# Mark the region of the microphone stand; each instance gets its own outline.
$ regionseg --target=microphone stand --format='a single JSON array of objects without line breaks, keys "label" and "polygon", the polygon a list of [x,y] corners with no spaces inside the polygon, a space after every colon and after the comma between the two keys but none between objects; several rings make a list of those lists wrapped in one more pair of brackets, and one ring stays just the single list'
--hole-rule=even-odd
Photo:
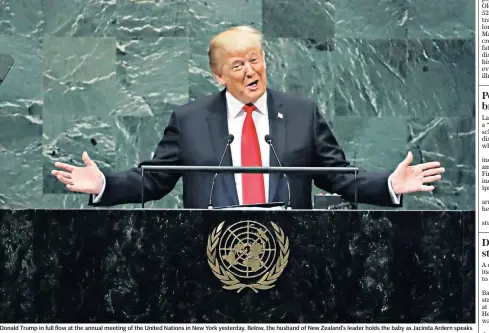
[{"label": "microphone stand", "polygon": [[[284,173],[283,172],[284,178],[285,178],[288,192],[288,201],[286,206],[286,210],[290,210],[292,209],[291,204],[291,197],[290,184],[287,175]],[[265,138],[265,140],[271,148],[274,155],[280,167],[282,167],[282,165],[280,161],[272,143],[272,139],[270,135],[266,135]]]},{"label": "microphone stand", "polygon": [[[218,166],[220,167],[221,166],[226,153],[234,139],[234,137],[231,133],[230,135],[228,135],[225,148],[222,156]],[[209,198],[208,209],[213,209],[212,202],[212,197],[216,179],[218,174],[217,172],[216,172],[213,177]]]}]

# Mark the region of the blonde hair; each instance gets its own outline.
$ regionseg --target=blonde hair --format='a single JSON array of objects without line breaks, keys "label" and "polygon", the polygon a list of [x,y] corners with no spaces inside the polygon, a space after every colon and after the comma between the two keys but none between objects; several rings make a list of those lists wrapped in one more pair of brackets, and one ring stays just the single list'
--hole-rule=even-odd
[{"label": "blonde hair", "polygon": [[258,29],[248,26],[236,26],[220,33],[211,39],[208,50],[209,64],[212,71],[217,72],[218,67],[220,70],[219,61],[222,57],[222,52],[228,53],[235,52],[243,52],[254,47],[262,48],[262,44],[263,34]]}]

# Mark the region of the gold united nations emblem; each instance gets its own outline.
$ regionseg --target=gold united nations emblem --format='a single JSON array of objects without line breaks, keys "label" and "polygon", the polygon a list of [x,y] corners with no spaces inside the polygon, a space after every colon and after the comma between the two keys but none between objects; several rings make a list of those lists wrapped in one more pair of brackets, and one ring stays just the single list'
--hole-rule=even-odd
[{"label": "gold united nations emblem", "polygon": [[223,284],[223,289],[241,291],[245,288],[249,288],[256,292],[273,288],[274,284],[282,273],[288,262],[289,254],[289,242],[282,229],[272,222],[273,233],[263,225],[254,221],[242,221],[233,224],[223,231],[224,222],[219,224],[208,237],[207,252],[208,262],[213,273]]}]

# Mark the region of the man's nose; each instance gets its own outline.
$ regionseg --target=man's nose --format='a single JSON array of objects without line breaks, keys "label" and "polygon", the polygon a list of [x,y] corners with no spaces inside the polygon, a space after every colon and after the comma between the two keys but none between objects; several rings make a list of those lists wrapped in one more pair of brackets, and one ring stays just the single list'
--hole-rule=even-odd
[{"label": "man's nose", "polygon": [[246,62],[248,63],[245,63],[245,70],[246,76],[250,77],[254,75],[255,72],[253,68],[250,63]]}]

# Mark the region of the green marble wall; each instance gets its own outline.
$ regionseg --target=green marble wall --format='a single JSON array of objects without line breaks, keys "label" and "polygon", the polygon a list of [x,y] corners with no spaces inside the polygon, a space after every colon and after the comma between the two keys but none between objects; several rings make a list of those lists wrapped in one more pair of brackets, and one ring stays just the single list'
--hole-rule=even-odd
[{"label": "green marble wall", "polygon": [[[413,195],[406,198],[405,207],[409,209],[474,209],[475,195],[475,103],[474,2],[456,0],[165,0],[0,0],[0,53],[12,54],[16,61],[0,91],[0,208],[78,208],[87,206],[87,196],[67,193],[49,173],[55,160],[78,164],[85,149],[102,169],[125,169],[150,156],[161,136],[169,115],[178,105],[218,90],[207,66],[206,47],[210,37],[228,27],[239,24],[253,25],[264,32],[270,86],[314,99],[318,102],[350,160],[359,166],[372,169],[393,169],[412,149],[416,163],[437,159],[442,162],[448,172],[432,194]],[[153,207],[180,207],[181,185],[177,190]]]}]

